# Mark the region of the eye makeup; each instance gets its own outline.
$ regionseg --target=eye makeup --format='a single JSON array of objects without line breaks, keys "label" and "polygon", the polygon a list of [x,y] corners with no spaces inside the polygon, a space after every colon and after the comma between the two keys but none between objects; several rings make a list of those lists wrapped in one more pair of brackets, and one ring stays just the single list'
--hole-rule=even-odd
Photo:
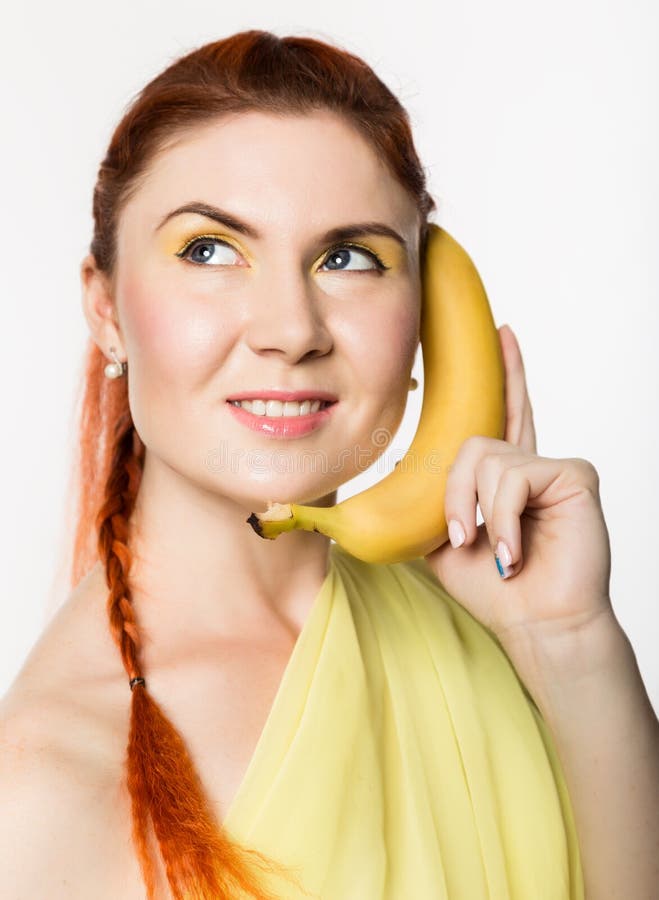
[{"label": "eye makeup", "polygon": [[[386,265],[381,258],[375,251],[358,244],[350,242],[344,242],[346,243],[338,244],[326,251],[323,257],[322,265],[324,265],[333,254],[343,249],[353,250],[357,250],[370,257],[380,271],[386,270],[391,267]],[[368,270],[358,270],[361,271],[370,271]]]},{"label": "eye makeup", "polygon": [[205,241],[210,243],[214,241],[229,247],[237,252],[240,252],[231,243],[217,235],[213,234],[198,234],[193,237],[188,238],[180,249],[174,254],[179,257],[183,257],[185,253],[197,243]]},{"label": "eye makeup", "polygon": [[[365,246],[352,242],[338,243],[326,250],[321,258],[320,266],[325,265],[332,255],[341,250],[356,250],[370,258],[375,265],[375,269],[344,270],[340,269],[328,271],[357,271],[361,272],[376,271],[382,272],[389,269],[392,265],[387,265],[376,251]],[[215,234],[197,234],[185,240],[183,246],[174,253],[177,257],[185,259],[188,252],[194,249],[195,245],[206,243],[217,243],[239,252],[230,242]],[[192,264],[204,266],[202,262]]]}]

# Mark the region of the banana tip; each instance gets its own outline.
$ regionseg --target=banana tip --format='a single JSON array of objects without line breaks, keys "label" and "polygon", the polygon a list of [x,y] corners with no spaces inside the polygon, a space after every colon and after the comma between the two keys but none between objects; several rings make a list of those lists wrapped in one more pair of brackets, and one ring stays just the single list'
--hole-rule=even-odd
[{"label": "banana tip", "polygon": [[266,537],[263,533],[260,520],[256,513],[252,512],[246,520],[260,537],[264,538]]}]

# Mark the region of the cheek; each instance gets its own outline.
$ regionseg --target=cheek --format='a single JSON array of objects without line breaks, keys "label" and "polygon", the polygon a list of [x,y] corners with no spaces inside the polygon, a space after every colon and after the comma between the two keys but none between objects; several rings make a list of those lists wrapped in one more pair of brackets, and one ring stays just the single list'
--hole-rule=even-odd
[{"label": "cheek", "polygon": [[409,305],[401,310],[396,317],[393,327],[396,331],[398,354],[403,364],[402,368],[405,376],[413,364],[420,336],[420,325],[419,306],[411,300]]},{"label": "cheek", "polygon": [[221,360],[223,347],[230,344],[231,326],[226,316],[220,316],[210,308],[209,299],[186,296],[170,286],[153,284],[146,287],[142,281],[126,281],[121,292],[128,352],[134,374],[149,372],[149,380],[157,381],[159,385],[170,384],[193,383]]},{"label": "cheek", "polygon": [[363,317],[359,324],[359,339],[353,347],[353,356],[359,368],[363,383],[369,387],[375,394],[387,394],[393,389],[398,389],[403,381],[406,385],[415,356],[419,334],[418,309],[411,296],[408,303],[399,303],[394,307],[383,309],[375,322],[372,314]]}]

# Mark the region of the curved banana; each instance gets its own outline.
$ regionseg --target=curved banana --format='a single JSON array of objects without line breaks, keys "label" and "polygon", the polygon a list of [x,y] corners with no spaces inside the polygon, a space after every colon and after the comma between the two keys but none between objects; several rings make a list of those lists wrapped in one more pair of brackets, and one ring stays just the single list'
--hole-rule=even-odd
[{"label": "curved banana", "polygon": [[467,252],[442,228],[431,222],[423,268],[420,336],[424,366],[424,389],[422,407],[417,429],[408,450],[388,475],[367,489],[331,507],[270,503],[267,511],[259,515],[252,513],[247,520],[262,538],[275,539],[280,533],[294,529],[317,531],[329,536],[356,558],[373,563],[396,563],[428,554],[449,539],[444,504],[447,473],[463,441],[474,434],[502,439],[505,426],[505,374],[499,336],[481,279]]}]

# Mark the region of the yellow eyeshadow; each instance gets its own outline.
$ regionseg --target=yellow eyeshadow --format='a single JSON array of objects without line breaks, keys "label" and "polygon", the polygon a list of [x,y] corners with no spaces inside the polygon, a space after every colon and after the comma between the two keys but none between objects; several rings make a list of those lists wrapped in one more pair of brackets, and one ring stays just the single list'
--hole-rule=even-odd
[{"label": "yellow eyeshadow", "polygon": [[[403,248],[399,246],[397,242],[385,239],[373,240],[368,246],[352,240],[324,248],[315,263],[319,266],[331,250],[343,247],[351,247],[369,252],[375,252],[387,267],[397,266],[403,264],[405,260],[405,253]],[[249,253],[236,246],[231,238],[224,234],[207,232],[200,230],[187,231],[183,238],[174,234],[165,237],[163,244],[165,251],[169,254],[181,256],[196,240],[215,240],[224,241],[235,250],[249,257]]]},{"label": "yellow eyeshadow", "polygon": [[370,249],[376,253],[387,267],[402,265],[405,259],[405,251],[394,239],[385,239],[374,240],[370,246],[363,249]]},{"label": "yellow eyeshadow", "polygon": [[375,240],[366,245],[352,239],[348,239],[343,242],[338,242],[325,248],[317,259],[315,264],[321,264],[333,252],[345,248],[363,251],[366,255],[375,254],[381,261],[385,267],[390,268],[404,261],[404,251],[395,241],[383,240]]},{"label": "yellow eyeshadow", "polygon": [[215,240],[224,241],[237,250],[237,249],[227,237],[223,235],[210,233],[201,233],[195,232],[180,243],[172,246],[172,251],[178,255],[184,253],[186,249],[198,240]]}]

